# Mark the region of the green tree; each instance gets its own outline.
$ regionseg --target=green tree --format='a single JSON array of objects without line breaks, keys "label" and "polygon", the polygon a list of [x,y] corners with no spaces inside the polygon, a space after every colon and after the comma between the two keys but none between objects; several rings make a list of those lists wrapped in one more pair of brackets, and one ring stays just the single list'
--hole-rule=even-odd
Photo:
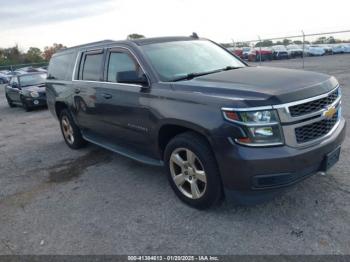
[{"label": "green tree", "polygon": [[302,45],[303,42],[299,40],[295,40],[294,42],[293,40],[293,43],[298,45]]},{"label": "green tree", "polygon": [[14,45],[16,46],[10,48],[0,49],[0,64],[2,65],[19,64],[24,62],[24,56],[21,52],[18,47],[18,45]]},{"label": "green tree", "polygon": [[283,43],[282,41],[283,45],[289,45],[291,42],[291,40],[287,39],[283,39]]},{"label": "green tree", "polygon": [[127,37],[127,40],[131,40],[136,39],[145,38],[145,36],[140,34],[134,33],[133,34],[129,34]]},{"label": "green tree", "polygon": [[327,42],[327,38],[325,37],[321,37],[317,38],[314,42],[313,40],[313,44],[323,44]]},{"label": "green tree", "polygon": [[43,55],[45,60],[48,61],[51,59],[52,55],[58,51],[58,50],[66,48],[67,47],[61,44],[54,43],[53,46],[49,47],[48,46],[44,48],[44,50]]},{"label": "green tree", "polygon": [[34,47],[30,47],[25,56],[25,58],[26,62],[31,63],[38,63],[43,61],[43,55],[42,51],[38,48]]},{"label": "green tree", "polygon": [[261,47],[259,46],[264,47],[269,47],[273,45],[273,42],[270,40],[264,40],[255,44],[255,47]]}]

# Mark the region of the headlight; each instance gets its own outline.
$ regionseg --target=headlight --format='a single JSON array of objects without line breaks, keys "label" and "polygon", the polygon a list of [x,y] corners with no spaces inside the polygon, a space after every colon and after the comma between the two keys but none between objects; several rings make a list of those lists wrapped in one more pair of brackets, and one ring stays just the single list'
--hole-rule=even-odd
[{"label": "headlight", "polygon": [[30,93],[31,97],[35,98],[39,97],[39,93],[35,91],[34,91]]},{"label": "headlight", "polygon": [[246,136],[239,138],[235,138],[237,143],[246,145],[251,146],[270,146],[279,145],[283,144],[283,137],[279,120],[278,115],[276,110],[270,110],[248,111],[232,111],[227,109],[223,109],[224,118],[234,123],[240,124]]}]

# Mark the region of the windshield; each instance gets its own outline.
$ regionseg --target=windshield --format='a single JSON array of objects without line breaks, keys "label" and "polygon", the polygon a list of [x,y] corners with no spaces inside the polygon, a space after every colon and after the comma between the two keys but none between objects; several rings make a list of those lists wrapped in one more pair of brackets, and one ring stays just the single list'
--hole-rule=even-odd
[{"label": "windshield", "polygon": [[25,75],[18,77],[20,78],[20,82],[22,87],[28,86],[39,85],[45,83],[46,78],[46,74],[33,74],[31,75]]},{"label": "windshield", "polygon": [[195,74],[209,72],[230,67],[234,68],[239,67],[245,67],[245,65],[228,52],[222,48],[209,41],[201,40],[195,40],[193,41],[178,41],[153,44],[142,46],[143,51],[158,74],[162,81],[172,81],[174,80],[190,74]]}]

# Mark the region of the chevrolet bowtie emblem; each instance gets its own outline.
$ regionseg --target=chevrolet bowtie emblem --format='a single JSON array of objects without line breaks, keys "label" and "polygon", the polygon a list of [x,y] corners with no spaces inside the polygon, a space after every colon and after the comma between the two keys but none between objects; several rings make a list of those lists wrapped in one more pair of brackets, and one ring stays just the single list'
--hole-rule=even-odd
[{"label": "chevrolet bowtie emblem", "polygon": [[337,111],[335,107],[334,106],[327,108],[327,109],[323,114],[324,117],[328,119],[331,119]]}]

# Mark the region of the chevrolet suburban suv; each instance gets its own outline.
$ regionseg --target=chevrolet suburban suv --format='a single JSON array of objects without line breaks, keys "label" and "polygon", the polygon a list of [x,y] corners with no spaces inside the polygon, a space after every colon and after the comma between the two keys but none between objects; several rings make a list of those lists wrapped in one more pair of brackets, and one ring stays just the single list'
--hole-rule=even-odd
[{"label": "chevrolet suburban suv", "polygon": [[328,170],[339,158],[341,144],[345,136],[345,122],[341,112],[341,89],[338,82],[334,77],[319,73],[277,68],[249,66],[227,50],[212,41],[196,37],[167,37],[120,41],[106,40],[65,49],[55,54],[50,61],[46,86],[48,108],[59,121],[64,140],[70,148],[77,149],[85,145],[87,141],[147,164],[166,167],[170,184],[178,197],[187,204],[200,209],[208,208],[225,197],[233,198],[240,203],[259,202],[315,173]]}]

